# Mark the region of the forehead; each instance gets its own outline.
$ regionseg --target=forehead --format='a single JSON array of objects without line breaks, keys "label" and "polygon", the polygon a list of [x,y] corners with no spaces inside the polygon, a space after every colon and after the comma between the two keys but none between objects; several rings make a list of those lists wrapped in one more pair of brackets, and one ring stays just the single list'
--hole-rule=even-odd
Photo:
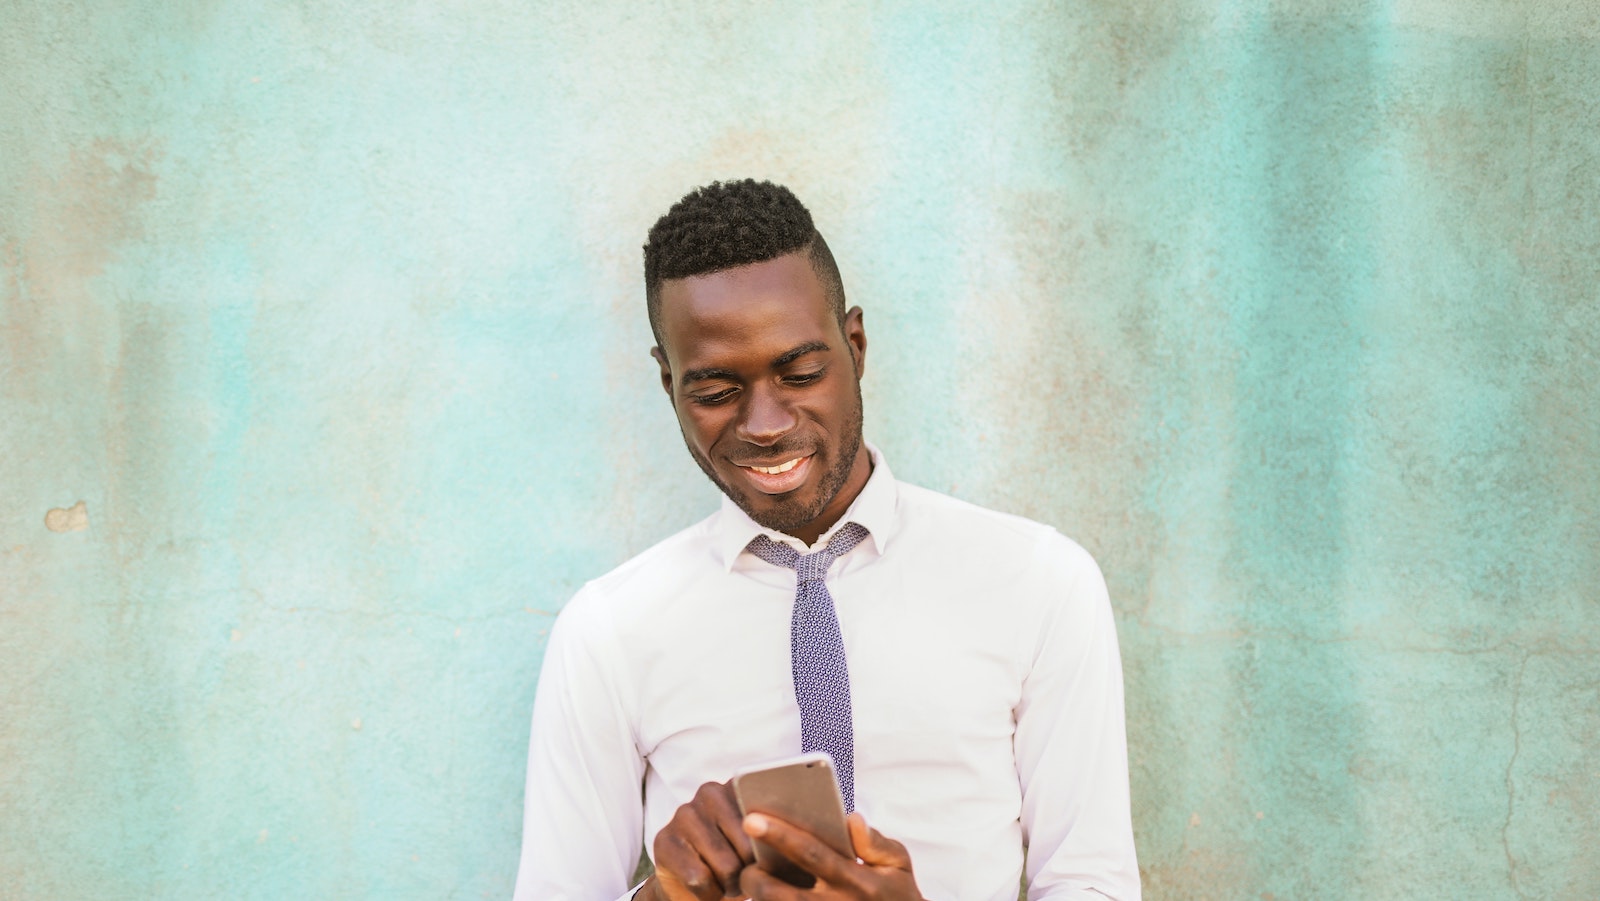
[{"label": "forehead", "polygon": [[704,365],[710,357],[775,355],[807,341],[832,343],[838,328],[825,290],[803,250],[767,261],[699,276],[663,281],[660,290],[660,313],[663,347],[672,365],[682,368]]}]

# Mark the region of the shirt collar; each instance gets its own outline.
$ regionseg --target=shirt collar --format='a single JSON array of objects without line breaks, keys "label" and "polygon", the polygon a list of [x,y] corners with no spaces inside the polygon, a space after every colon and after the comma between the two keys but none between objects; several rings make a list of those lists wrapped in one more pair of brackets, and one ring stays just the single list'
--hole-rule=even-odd
[{"label": "shirt collar", "polygon": [[896,482],[880,451],[869,442],[863,442],[869,453],[873,468],[867,483],[842,517],[809,548],[795,537],[760,526],[724,494],[712,530],[713,546],[725,571],[729,571],[751,540],[758,534],[764,534],[773,540],[787,544],[804,554],[821,548],[844,523],[855,522],[868,529],[871,542],[880,556],[898,527]]}]

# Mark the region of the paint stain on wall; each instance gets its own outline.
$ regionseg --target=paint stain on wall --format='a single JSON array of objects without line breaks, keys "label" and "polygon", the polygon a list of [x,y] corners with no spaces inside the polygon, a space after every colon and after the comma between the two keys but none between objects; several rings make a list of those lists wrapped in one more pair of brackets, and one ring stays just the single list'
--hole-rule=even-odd
[{"label": "paint stain on wall", "polygon": [[103,138],[73,150],[58,170],[34,172],[28,194],[32,202],[25,215],[0,225],[1,298],[7,305],[6,316],[0,318],[0,352],[6,353],[23,374],[45,370],[51,340],[62,322],[72,322],[82,348],[98,348],[104,329],[111,327],[91,285],[126,246],[144,236],[142,209],[156,196],[159,163],[164,154],[158,141],[126,142]]},{"label": "paint stain on wall", "polygon": [[89,522],[85,502],[81,500],[69,508],[54,508],[48,511],[44,519],[46,527],[52,532],[61,533],[87,530]]}]

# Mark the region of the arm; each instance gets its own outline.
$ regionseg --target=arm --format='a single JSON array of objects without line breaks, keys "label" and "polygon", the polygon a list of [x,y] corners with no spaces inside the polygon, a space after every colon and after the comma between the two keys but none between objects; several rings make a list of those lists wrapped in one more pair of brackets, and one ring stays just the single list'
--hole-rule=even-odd
[{"label": "arm", "polygon": [[584,589],[571,601],[552,629],[541,670],[533,716],[528,761],[522,850],[514,901],[592,901],[599,898],[625,898],[630,891],[628,880],[638,856],[643,827],[641,783],[645,766],[633,739],[626,694],[618,669],[621,661],[606,612]]},{"label": "arm", "polygon": [[1054,534],[1046,546],[1045,582],[1038,587],[1050,601],[1039,635],[1033,666],[1025,681],[1016,714],[1015,755],[1023,797],[1021,821],[1028,849],[1027,871],[1030,901],[1088,898],[1138,901],[1140,888],[1131,824],[1121,664],[1111,607],[1101,572],[1086,550]]},{"label": "arm", "polygon": [[639,901],[681,901],[722,898],[724,886],[736,886],[739,873],[752,857],[748,838],[740,831],[738,811],[730,789],[725,784],[706,783],[654,839],[657,873],[637,888],[627,885],[641,844],[643,825],[642,781],[645,763],[634,741],[631,697],[622,674],[624,658],[604,608],[580,592],[562,613],[550,635],[537,692],[530,741],[522,853],[513,901],[591,901],[603,898]]}]

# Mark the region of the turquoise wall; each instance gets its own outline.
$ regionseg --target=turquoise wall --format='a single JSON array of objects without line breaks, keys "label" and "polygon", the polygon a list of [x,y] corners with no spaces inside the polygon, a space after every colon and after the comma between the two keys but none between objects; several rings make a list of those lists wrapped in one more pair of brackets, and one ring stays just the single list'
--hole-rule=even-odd
[{"label": "turquoise wall", "polygon": [[647,225],[686,189],[718,177],[766,176],[795,186],[825,228],[869,328],[868,431],[905,479],[1054,524],[1095,552],[1110,579],[1125,654],[1136,832],[1149,898],[1596,898],[1600,889],[1600,268],[1600,1],[1460,0],[916,4],[368,2],[10,3],[0,10],[0,896],[22,899],[506,898],[517,858],[527,718],[550,619],[578,585],[712,509],[717,499],[682,449],[650,359],[637,258]]}]

